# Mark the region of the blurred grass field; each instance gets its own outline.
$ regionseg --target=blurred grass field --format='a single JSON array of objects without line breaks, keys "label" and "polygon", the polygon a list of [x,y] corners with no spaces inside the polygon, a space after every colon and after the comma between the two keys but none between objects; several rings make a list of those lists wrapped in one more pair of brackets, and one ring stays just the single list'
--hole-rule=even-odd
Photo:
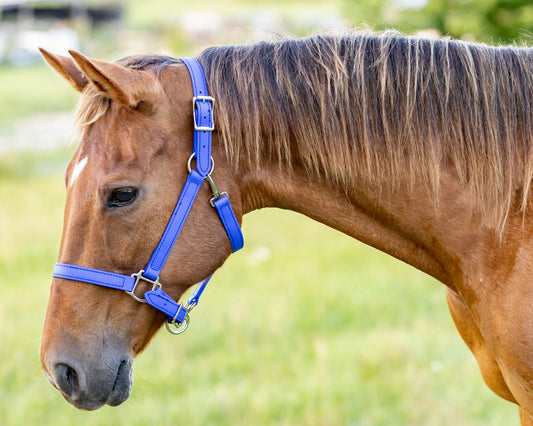
[{"label": "blurred grass field", "polygon": [[59,245],[64,197],[63,172],[73,147],[40,154],[11,154],[0,159],[0,281],[2,285],[0,312],[0,425],[143,425],[147,424],[234,425],[503,425],[518,424],[516,408],[492,394],[484,385],[473,358],[455,330],[446,307],[442,285],[402,263],[297,214],[275,210],[259,211],[244,217],[245,250],[231,256],[226,265],[216,274],[193,316],[189,331],[176,338],[162,330],[136,362],[133,397],[117,408],[106,407],[96,412],[81,412],[67,404],[48,383],[40,370],[38,351],[51,274]]},{"label": "blurred grass field", "polygon": [[[64,197],[63,173],[74,147],[36,153],[0,152],[0,287],[0,426],[39,425],[145,425],[149,424],[228,425],[490,425],[518,425],[517,407],[495,396],[483,383],[474,359],[460,338],[447,311],[442,285],[403,263],[297,214],[275,210],[256,211],[244,218],[245,249],[231,257],[216,274],[192,316],[191,328],[182,336],[174,337],[162,330],[136,362],[133,395],[124,405],[88,413],[73,408],[50,386],[40,369],[38,351],[53,266],[56,260],[61,233]],[[71,110],[77,94],[43,65],[23,68],[0,67],[0,133],[16,119],[37,112]],[[158,19],[152,6],[169,0],[136,3],[131,21],[141,28],[150,27]]]},{"label": "blurred grass field", "polygon": [[26,67],[18,67],[4,66],[0,67],[0,111],[0,127],[9,125],[16,119],[35,113],[40,113],[50,111],[62,111],[74,104],[78,97],[75,91],[67,84],[60,82],[58,77],[44,63]]}]

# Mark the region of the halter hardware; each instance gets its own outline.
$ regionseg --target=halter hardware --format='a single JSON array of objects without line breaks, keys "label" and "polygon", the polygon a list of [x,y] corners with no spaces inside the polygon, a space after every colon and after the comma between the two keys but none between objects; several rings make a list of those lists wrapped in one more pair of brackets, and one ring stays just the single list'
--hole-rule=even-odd
[{"label": "halter hardware", "polygon": [[135,293],[136,287],[140,281],[144,281],[152,285],[152,291],[162,287],[159,281],[159,277],[155,280],[151,280],[143,275],[145,271],[142,268],[140,271],[131,275],[131,276],[136,278],[133,287],[131,291],[126,290],[124,291],[137,301],[141,303],[147,303],[146,298],[139,298]]},{"label": "halter hardware", "polygon": [[[211,139],[214,128],[214,118],[213,114],[214,98],[208,95],[206,79],[201,65],[196,58],[180,58],[189,71],[193,89],[193,121],[194,125],[193,152],[187,162],[188,176],[180,194],[178,201],[160,240],[145,268],[130,276],[71,264],[56,263],[53,273],[53,277],[92,284],[124,291],[140,303],[146,303],[166,314],[168,318],[167,329],[173,334],[183,334],[189,323],[189,313],[198,303],[199,299],[211,277],[211,275],[197,285],[193,293],[185,303],[178,303],[163,291],[159,278],[162,269],[179,235],[202,184],[207,181],[213,194],[210,203],[216,210],[230,241],[232,253],[243,247],[244,243],[241,229],[230,203],[226,192],[220,192],[211,177],[214,167],[214,162],[211,156]],[[145,292],[143,298],[136,296],[135,291],[140,280],[152,285],[152,289]],[[192,159],[196,159],[196,168],[192,168]]]},{"label": "halter hardware", "polygon": [[194,129],[197,131],[214,131],[214,120],[211,121],[212,124],[210,126],[208,125],[201,126],[197,124],[196,118],[197,104],[198,101],[206,102],[206,101],[211,103],[211,110],[213,113],[215,100],[212,96],[194,96],[192,100],[193,108],[193,115]]},{"label": "halter hardware", "polygon": [[[174,318],[168,321],[165,325],[168,331],[172,334],[177,335],[181,334],[188,328],[189,320],[189,312],[190,312],[187,308],[180,304],[180,307]],[[182,309],[186,310],[187,313],[181,323],[177,322],[177,318]]]},{"label": "halter hardware", "polygon": [[[186,303],[181,304],[178,310],[172,319],[169,319],[165,325],[168,331],[172,334],[177,335],[183,333],[187,329],[189,322],[189,314],[192,310],[198,303],[199,299],[201,295],[205,289],[211,277],[210,277],[205,280],[197,285],[193,293],[188,299]],[[184,317],[180,321],[180,315],[182,311],[185,313]]]},{"label": "halter hardware", "polygon": [[216,208],[215,204],[214,204],[219,198],[224,197],[228,197],[228,196],[227,192],[220,192],[218,188],[212,178],[210,174],[208,175],[207,175],[205,179],[208,183],[211,189],[212,195],[214,196],[210,199],[210,203],[212,207]]}]

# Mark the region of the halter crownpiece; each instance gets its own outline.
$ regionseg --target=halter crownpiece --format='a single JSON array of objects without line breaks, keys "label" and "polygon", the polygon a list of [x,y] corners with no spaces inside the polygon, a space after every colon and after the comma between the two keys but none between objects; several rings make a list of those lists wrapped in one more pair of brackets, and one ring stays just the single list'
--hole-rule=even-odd
[{"label": "halter crownpiece", "polygon": [[[125,291],[139,302],[148,304],[166,314],[168,318],[167,327],[172,334],[180,334],[187,328],[189,321],[189,313],[198,303],[199,299],[211,277],[198,284],[193,293],[185,303],[180,304],[163,291],[159,278],[162,269],[178,237],[203,182],[207,181],[213,194],[210,203],[216,209],[230,241],[233,253],[242,248],[244,241],[241,229],[230,203],[227,193],[219,191],[211,176],[214,166],[211,151],[212,132],[214,128],[213,108],[215,100],[208,95],[206,79],[201,65],[196,58],[179,58],[187,67],[191,78],[193,90],[193,121],[194,127],[193,152],[187,164],[189,174],[164,232],[145,269],[130,276],[71,264],[56,263],[53,273],[53,277],[82,282]],[[144,293],[144,298],[137,297],[135,290],[140,280],[150,284],[152,289]],[[196,168],[191,168],[192,159],[196,159]]]}]

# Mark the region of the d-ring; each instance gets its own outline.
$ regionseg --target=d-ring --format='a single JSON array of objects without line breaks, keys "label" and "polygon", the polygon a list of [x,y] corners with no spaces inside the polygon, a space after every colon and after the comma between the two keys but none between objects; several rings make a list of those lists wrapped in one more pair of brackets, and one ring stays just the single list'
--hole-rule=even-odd
[{"label": "d-ring", "polygon": [[181,323],[177,324],[175,321],[167,322],[165,324],[167,329],[171,334],[176,335],[182,334],[187,328],[189,324],[189,315],[187,314]]},{"label": "d-ring", "polygon": [[[187,163],[187,167],[189,174],[191,173],[192,169],[192,168],[191,164],[193,159],[196,158],[196,154],[194,151],[191,156],[189,158]],[[211,175],[214,169],[214,160],[212,156],[211,157],[211,166],[208,176]]]}]

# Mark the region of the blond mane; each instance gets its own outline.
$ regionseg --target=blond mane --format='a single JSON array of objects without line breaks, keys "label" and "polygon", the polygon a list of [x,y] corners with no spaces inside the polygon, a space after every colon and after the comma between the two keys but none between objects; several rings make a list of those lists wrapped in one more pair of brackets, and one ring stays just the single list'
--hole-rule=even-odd
[{"label": "blond mane", "polygon": [[533,49],[513,47],[493,47],[450,40],[431,40],[386,33],[381,35],[322,36],[245,46],[211,48],[199,55],[210,87],[219,104],[217,119],[229,157],[259,167],[263,161],[278,161],[285,169],[298,162],[312,174],[322,176],[332,182],[352,189],[360,178],[371,179],[377,184],[390,184],[410,178],[423,178],[437,201],[440,176],[444,167],[450,167],[470,192],[483,212],[496,214],[501,225],[516,203],[517,190],[521,196],[520,205],[523,210],[527,209],[533,168]]},{"label": "blond mane", "polygon": [[[226,46],[207,49],[198,57],[205,71],[210,93],[216,98],[215,119],[228,156],[237,168],[244,162],[253,167],[259,167],[266,162],[274,162],[285,168],[304,167],[310,175],[318,175],[334,185],[342,185],[350,190],[361,177],[380,185],[423,178],[437,201],[441,174],[445,167],[453,172],[468,189],[482,212],[495,214],[502,225],[512,208],[527,210],[533,170],[533,48],[493,47],[450,40],[432,40],[386,33],[381,35],[317,36],[295,40],[291,39],[244,46]],[[93,122],[107,110],[107,101],[90,88],[80,101],[76,121],[81,125]],[[121,60],[125,66],[142,68],[141,63],[157,63],[156,57]]]}]

